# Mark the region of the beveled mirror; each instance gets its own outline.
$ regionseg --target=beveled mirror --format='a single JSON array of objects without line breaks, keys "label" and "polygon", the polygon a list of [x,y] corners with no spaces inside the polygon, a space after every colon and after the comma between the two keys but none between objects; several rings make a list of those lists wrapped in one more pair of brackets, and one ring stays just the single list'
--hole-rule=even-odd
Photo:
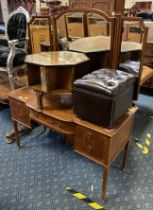
[{"label": "beveled mirror", "polygon": [[147,29],[144,24],[142,19],[141,18],[131,17],[124,17],[123,22],[123,27],[122,42],[121,47],[120,62],[119,69],[135,75],[136,77],[135,93],[134,100],[138,98],[139,89],[141,84],[142,85],[150,76],[150,69],[148,72],[148,68],[143,67],[143,58],[144,52],[147,36]]},{"label": "beveled mirror", "polygon": [[113,59],[114,47],[115,36],[113,36],[115,32],[115,17],[110,17],[105,13],[99,10],[95,9],[86,9],[81,8],[77,9],[70,9],[65,11],[59,15],[55,18],[54,29],[56,32],[56,50],[67,50],[84,53],[90,58],[90,63],[89,72],[101,68],[115,68]]},{"label": "beveled mirror", "polygon": [[30,40],[31,48],[32,53],[38,53],[42,51],[46,51],[46,48],[50,50],[54,49],[53,48],[52,30],[51,25],[51,20],[50,16],[33,16],[31,19],[30,23],[29,21],[29,36]]}]

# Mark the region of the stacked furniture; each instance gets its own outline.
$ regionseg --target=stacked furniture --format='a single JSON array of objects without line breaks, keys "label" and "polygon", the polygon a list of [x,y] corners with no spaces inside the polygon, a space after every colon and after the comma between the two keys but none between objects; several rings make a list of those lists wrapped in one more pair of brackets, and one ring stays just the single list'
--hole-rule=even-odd
[{"label": "stacked furniture", "polygon": [[[113,98],[114,103],[119,103],[118,98],[123,96],[123,98],[128,96],[129,100],[128,106],[124,106],[119,115],[116,113],[113,120],[109,125],[112,127],[105,127],[97,125],[93,122],[89,122],[79,118],[74,112],[71,102],[73,83],[75,80],[87,74],[89,69],[90,59],[84,53],[78,52],[73,52],[71,48],[71,51],[66,51],[44,52],[26,56],[28,83],[28,87],[25,87],[12,91],[9,98],[11,110],[11,114],[15,133],[17,146],[20,147],[20,141],[18,127],[18,123],[30,128],[32,127],[31,122],[35,121],[58,132],[63,133],[66,138],[71,138],[74,142],[74,150],[79,153],[102,165],[104,167],[102,189],[102,199],[106,200],[106,189],[110,166],[122,150],[125,148],[124,157],[122,167],[124,170],[127,156],[127,152],[134,116],[137,109],[136,107],[128,109],[132,102],[133,84],[133,76],[128,80],[121,79],[120,88],[114,88],[113,97],[110,93],[110,98],[104,91],[104,95],[111,100]],[[81,9],[81,12],[86,14],[88,16],[93,13],[101,17],[102,21],[110,23],[110,32],[107,38],[109,39],[108,46],[105,50],[105,53],[100,55],[99,60],[105,56],[109,62],[105,63],[112,68],[111,72],[115,74],[117,63],[116,59],[119,54],[119,47],[120,45],[117,38],[120,27],[120,23],[116,17],[110,17],[106,14],[98,10],[92,9]],[[56,37],[56,43],[58,43],[57,28],[58,17],[54,19],[53,27]],[[96,70],[94,67],[94,63],[93,61],[92,71]],[[78,10],[73,10],[74,14],[78,12]],[[122,49],[125,50],[126,46],[122,46]],[[124,73],[120,73],[120,75],[128,75]],[[129,88],[126,90],[127,82]],[[101,102],[105,101],[105,97],[104,97]],[[106,62],[101,62],[101,66]],[[119,109],[120,105],[115,106]],[[98,77],[103,74],[99,73]],[[95,54],[98,55],[99,51]],[[66,17],[66,11],[64,14]],[[105,111],[110,111],[109,109]]]},{"label": "stacked furniture", "polygon": [[[106,200],[106,189],[110,166],[115,159],[125,147],[125,150],[122,168],[123,170],[125,167],[126,160],[127,152],[135,111],[136,113],[137,108],[131,108],[125,113],[109,128],[100,126],[81,119],[75,115],[71,106],[67,104],[67,100],[63,103],[66,92],[71,90],[72,80],[71,74],[73,71],[66,68],[70,64],[71,66],[78,63],[80,58],[80,63],[89,61],[84,55],[79,53],[79,57],[77,58],[77,53],[69,52],[69,58],[66,63],[58,62],[60,57],[65,56],[62,51],[62,54],[56,52],[54,53],[41,53],[33,55],[29,55],[26,60],[27,65],[29,87],[22,88],[12,91],[9,100],[10,100],[11,114],[15,132],[17,146],[20,147],[20,141],[18,127],[18,123],[19,123],[29,128],[32,126],[31,122],[32,120],[53,130],[65,134],[66,138],[71,138],[74,142],[74,150],[79,153],[100,164],[104,167],[102,190],[102,200]],[[67,77],[71,80],[61,80],[60,77],[55,77],[52,82],[52,74],[56,75],[57,71],[64,72],[62,71],[67,71]],[[49,79],[52,85],[51,89],[48,89],[48,83],[44,82],[44,80],[40,80],[40,72],[45,70],[46,78]],[[48,64],[44,61],[44,57],[50,58],[50,64]],[[57,64],[56,71],[52,72],[53,68]],[[67,89],[59,89],[61,85]],[[72,61],[72,56],[73,58],[73,64]]]}]

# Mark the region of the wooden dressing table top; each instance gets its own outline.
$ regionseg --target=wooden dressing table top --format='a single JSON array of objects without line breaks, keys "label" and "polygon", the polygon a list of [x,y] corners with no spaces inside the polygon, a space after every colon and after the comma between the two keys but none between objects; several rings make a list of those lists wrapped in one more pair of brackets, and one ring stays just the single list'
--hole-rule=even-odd
[{"label": "wooden dressing table top", "polygon": [[56,51],[54,52],[44,52],[35,54],[27,55],[25,61],[25,63],[30,64],[42,66],[46,67],[57,66],[74,66],[81,63],[88,61],[90,59],[87,56],[81,53],[66,51]]},{"label": "wooden dressing table top", "polygon": [[45,114],[45,115],[53,117],[59,120],[61,120],[67,122],[72,122],[74,117],[73,110],[70,108],[65,108],[64,106],[60,105],[60,98],[59,100],[58,96],[44,95],[43,99],[44,107],[41,111],[38,107],[37,101],[36,94],[31,85],[30,87],[29,87],[25,87],[14,90],[10,92],[10,97],[13,98],[17,99],[17,100],[25,103],[27,107],[28,107],[33,110],[34,110],[39,113],[40,112]]},{"label": "wooden dressing table top", "polygon": [[40,112],[48,116],[53,117],[56,119],[61,120],[67,122],[73,122],[77,124],[94,130],[107,136],[113,136],[118,130],[123,123],[126,123],[126,119],[138,110],[138,109],[139,108],[135,107],[130,108],[128,112],[123,115],[111,128],[106,128],[83,120],[77,117],[74,113],[72,108],[65,108],[60,105],[60,101],[57,96],[45,95],[44,97],[43,104],[44,102],[44,107],[42,110],[38,109],[37,101],[35,93],[31,85],[31,87],[25,87],[11,91],[10,96],[25,103],[28,107],[37,112]]}]

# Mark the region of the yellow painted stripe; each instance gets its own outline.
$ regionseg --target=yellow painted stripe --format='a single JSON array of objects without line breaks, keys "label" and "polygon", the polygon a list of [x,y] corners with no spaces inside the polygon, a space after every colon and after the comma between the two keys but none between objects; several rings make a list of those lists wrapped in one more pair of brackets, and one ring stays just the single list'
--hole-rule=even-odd
[{"label": "yellow painted stripe", "polygon": [[68,187],[66,188],[67,192],[68,192],[77,198],[83,201],[88,205],[94,209],[99,210],[104,210],[104,207],[103,206],[98,204],[99,203],[93,202],[85,196],[82,194],[76,191],[71,188]]},{"label": "yellow painted stripe", "polygon": [[151,138],[151,134],[149,133],[147,133],[147,137],[150,139]]},{"label": "yellow painted stripe", "polygon": [[143,145],[139,143],[136,143],[137,146],[141,149],[143,149]]},{"label": "yellow painted stripe", "polygon": [[153,116],[145,115],[147,117],[153,119]]},{"label": "yellow painted stripe", "polygon": [[80,193],[76,193],[74,194],[73,194],[76,198],[81,199],[83,199],[87,197]]},{"label": "yellow painted stripe", "polygon": [[144,147],[142,153],[144,154],[148,154],[149,153],[149,149],[146,147]]},{"label": "yellow painted stripe", "polygon": [[95,202],[92,203],[89,203],[89,207],[90,206],[95,209],[98,210],[98,209],[102,209],[104,207]]},{"label": "yellow painted stripe", "polygon": [[146,143],[149,147],[150,143],[150,142],[147,138],[146,140]]}]

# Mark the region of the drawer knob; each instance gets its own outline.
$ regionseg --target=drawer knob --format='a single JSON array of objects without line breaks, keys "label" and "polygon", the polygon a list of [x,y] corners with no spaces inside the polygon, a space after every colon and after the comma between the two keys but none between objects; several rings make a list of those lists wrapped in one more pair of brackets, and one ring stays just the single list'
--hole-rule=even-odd
[{"label": "drawer knob", "polygon": [[24,114],[23,113],[19,113],[19,117],[22,118],[23,118]]},{"label": "drawer knob", "polygon": [[93,136],[91,132],[88,132],[87,137],[89,140],[93,139]]},{"label": "drawer knob", "polygon": [[87,148],[87,152],[91,152],[92,148],[91,146],[87,146],[86,150]]},{"label": "drawer knob", "polygon": [[63,128],[63,126],[61,122],[56,122],[56,124],[55,125],[59,128]]},{"label": "drawer knob", "polygon": [[21,105],[18,101],[17,103],[17,107],[20,108],[21,108]]}]

